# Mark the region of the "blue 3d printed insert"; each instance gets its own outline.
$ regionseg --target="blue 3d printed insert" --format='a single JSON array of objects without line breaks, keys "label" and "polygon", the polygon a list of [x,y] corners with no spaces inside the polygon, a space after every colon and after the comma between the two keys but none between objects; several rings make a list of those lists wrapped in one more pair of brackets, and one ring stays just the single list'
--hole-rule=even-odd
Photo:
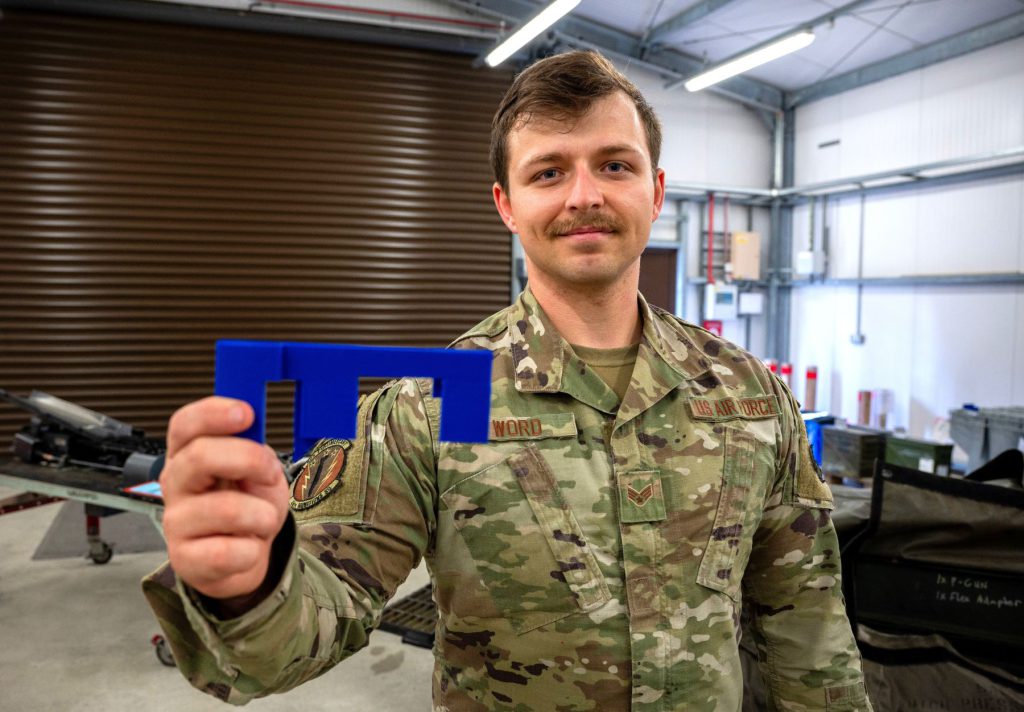
[{"label": "blue 3d printed insert", "polygon": [[252,427],[239,435],[261,442],[265,441],[266,386],[267,382],[295,380],[294,447],[297,456],[309,450],[321,438],[355,439],[359,378],[364,377],[396,378],[401,377],[434,379],[433,395],[441,399],[440,440],[461,442],[484,442],[488,441],[492,354],[485,350],[458,350],[382,347],[335,344],[246,341],[218,341],[216,347],[215,394],[247,401],[256,412]]}]

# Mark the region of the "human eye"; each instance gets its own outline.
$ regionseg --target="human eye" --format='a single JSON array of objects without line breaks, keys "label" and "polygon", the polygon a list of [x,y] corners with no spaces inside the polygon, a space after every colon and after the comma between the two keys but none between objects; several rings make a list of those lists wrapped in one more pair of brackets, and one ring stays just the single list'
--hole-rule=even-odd
[{"label": "human eye", "polygon": [[534,177],[534,182],[550,182],[558,177],[558,170],[554,168],[547,168],[537,173]]},{"label": "human eye", "polygon": [[611,161],[605,165],[606,170],[610,173],[616,174],[628,172],[628,168],[627,164],[621,161]]}]

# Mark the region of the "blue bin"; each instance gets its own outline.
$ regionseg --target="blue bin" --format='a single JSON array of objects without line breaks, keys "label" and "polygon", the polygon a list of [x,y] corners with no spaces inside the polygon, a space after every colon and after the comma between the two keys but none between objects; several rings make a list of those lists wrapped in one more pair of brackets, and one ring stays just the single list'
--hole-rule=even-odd
[{"label": "blue bin", "polygon": [[807,432],[809,442],[814,458],[820,467],[822,463],[823,457],[823,439],[822,426],[835,424],[835,417],[829,414],[818,411],[816,412],[804,412],[801,414],[804,420]]}]

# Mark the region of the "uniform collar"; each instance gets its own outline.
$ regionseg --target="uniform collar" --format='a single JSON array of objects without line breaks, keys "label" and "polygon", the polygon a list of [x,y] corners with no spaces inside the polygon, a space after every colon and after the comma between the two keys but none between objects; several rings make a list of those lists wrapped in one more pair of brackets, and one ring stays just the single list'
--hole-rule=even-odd
[{"label": "uniform collar", "polygon": [[711,363],[675,320],[651,309],[642,295],[637,294],[643,328],[634,377],[620,407],[614,394],[575,354],[553,325],[528,286],[508,313],[508,322],[517,391],[533,393],[566,393],[583,402],[606,413],[617,413],[620,422],[651,406],[685,380],[692,380],[710,368]]},{"label": "uniform collar", "polygon": [[693,380],[711,368],[712,362],[685,332],[681,324],[674,318],[663,311],[652,309],[642,295],[638,295],[643,329],[637,360],[629,387],[617,412],[616,425],[621,425],[654,405],[681,385],[684,381]]},{"label": "uniform collar", "polygon": [[643,325],[642,343],[648,344],[657,354],[659,358],[685,379],[692,381],[712,367],[712,362],[689,336],[680,322],[662,310],[652,309],[642,294],[638,293],[639,303]]},{"label": "uniform collar", "polygon": [[517,390],[522,392],[545,393],[555,393],[560,391],[565,360],[572,350],[556,330],[528,287],[526,287],[508,314],[508,327],[511,338],[511,350],[514,364]]}]

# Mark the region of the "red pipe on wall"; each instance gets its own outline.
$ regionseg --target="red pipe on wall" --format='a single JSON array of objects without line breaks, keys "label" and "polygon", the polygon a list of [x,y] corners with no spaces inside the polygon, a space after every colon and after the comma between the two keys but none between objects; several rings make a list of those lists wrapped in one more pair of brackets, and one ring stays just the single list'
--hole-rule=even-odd
[{"label": "red pipe on wall", "polygon": [[714,202],[715,200],[713,191],[708,193],[709,198],[708,205],[709,214],[708,223],[707,258],[707,273],[706,275],[708,284],[714,284],[713,261],[714,237]]},{"label": "red pipe on wall", "polygon": [[729,197],[727,194],[724,199],[723,214],[723,263],[728,264],[731,260],[731,244],[729,232]]}]

